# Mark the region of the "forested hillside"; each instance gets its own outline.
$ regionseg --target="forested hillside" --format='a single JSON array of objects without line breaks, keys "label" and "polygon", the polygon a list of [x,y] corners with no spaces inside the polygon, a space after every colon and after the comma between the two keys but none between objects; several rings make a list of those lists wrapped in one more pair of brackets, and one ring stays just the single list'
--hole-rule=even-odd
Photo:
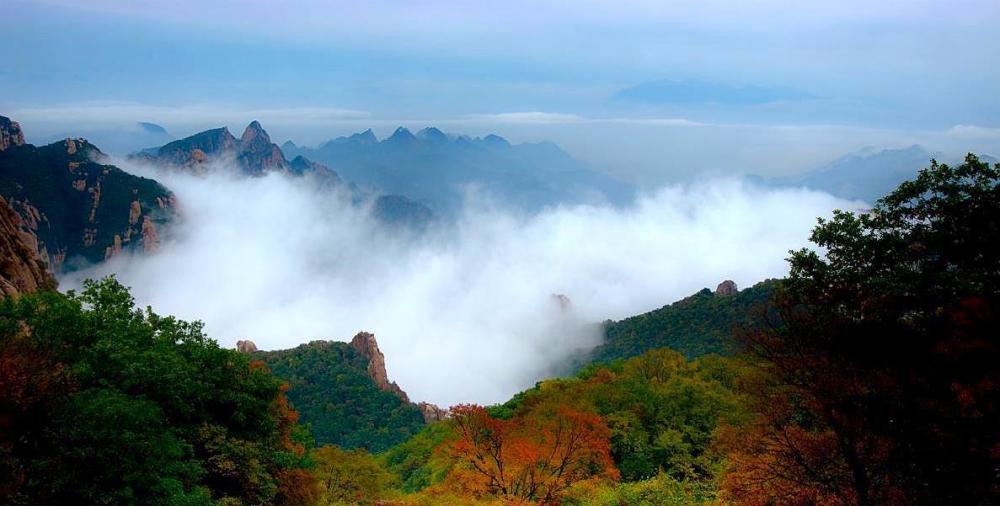
[{"label": "forested hillside", "polygon": [[760,312],[779,284],[773,280],[759,283],[744,290],[731,292],[720,290],[713,292],[706,288],[684,299],[650,312],[605,324],[605,343],[594,350],[591,360],[603,362],[636,356],[653,349],[668,348],[675,350],[690,358],[713,353],[727,354],[736,351],[737,342],[733,337],[734,330],[760,319]]},{"label": "forested hillside", "polygon": [[380,389],[368,372],[369,360],[348,343],[327,341],[314,341],[292,349],[257,353],[254,358],[261,359],[275,375],[289,383],[287,395],[294,409],[300,413],[302,422],[309,426],[317,444],[331,444],[347,449],[362,448],[375,452],[382,451],[409,438],[423,427],[424,421],[419,408],[391,392]]}]

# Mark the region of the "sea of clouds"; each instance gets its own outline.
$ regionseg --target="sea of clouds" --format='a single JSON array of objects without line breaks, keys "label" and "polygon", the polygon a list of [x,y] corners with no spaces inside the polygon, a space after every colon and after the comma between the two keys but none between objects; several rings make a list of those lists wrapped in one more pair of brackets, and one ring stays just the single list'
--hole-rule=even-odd
[{"label": "sea of clouds", "polygon": [[[386,358],[389,375],[414,398],[448,406],[459,402],[496,403],[556,372],[581,351],[601,343],[599,322],[650,311],[728,278],[743,286],[786,274],[788,250],[804,246],[817,217],[859,206],[815,191],[755,187],[739,180],[719,179],[683,186],[668,186],[643,195],[630,207],[566,206],[527,216],[472,193],[458,222],[434,225],[424,234],[412,234],[374,220],[368,206],[356,204],[346,192],[319,189],[312,180],[272,174],[261,178],[236,178],[231,170],[217,170],[207,177],[160,171],[123,162],[127,170],[157,178],[176,194],[181,215],[156,254],[123,255],[60,280],[65,288],[78,287],[84,278],[114,274],[129,287],[140,305],[151,305],[156,312],[205,322],[208,334],[227,347],[239,339],[252,339],[260,349],[284,349],[315,339],[348,340],[361,329],[375,333]],[[560,304],[556,293],[567,296],[570,304]]]}]

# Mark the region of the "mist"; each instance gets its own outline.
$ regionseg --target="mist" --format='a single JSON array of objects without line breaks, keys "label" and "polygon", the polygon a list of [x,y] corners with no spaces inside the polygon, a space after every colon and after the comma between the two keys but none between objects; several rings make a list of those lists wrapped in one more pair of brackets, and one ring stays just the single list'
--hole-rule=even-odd
[{"label": "mist", "polygon": [[[154,177],[176,193],[180,215],[156,254],[124,254],[60,280],[65,289],[80,287],[82,280],[114,273],[132,292],[140,306],[151,305],[156,313],[205,322],[207,334],[229,348],[239,339],[252,339],[260,349],[283,349],[316,339],[347,341],[361,329],[375,333],[386,360],[389,376],[414,398],[448,406],[461,402],[496,403],[560,370],[575,354],[601,343],[599,322],[649,311],[730,278],[743,288],[766,278],[786,275],[788,250],[804,246],[818,216],[828,216],[834,208],[853,209],[859,205],[807,190],[758,188],[737,180],[719,179],[683,186],[667,186],[641,196],[631,207],[587,206],[557,207],[529,217],[490,200],[486,191],[470,191],[462,214],[455,223],[439,223],[421,235],[377,222],[367,206],[353,204],[349,195],[314,187],[311,180],[272,174],[259,178],[237,178],[228,170],[215,170],[207,178],[154,170],[125,161],[120,166],[134,173]],[[569,304],[560,304],[556,294],[568,296]]]}]

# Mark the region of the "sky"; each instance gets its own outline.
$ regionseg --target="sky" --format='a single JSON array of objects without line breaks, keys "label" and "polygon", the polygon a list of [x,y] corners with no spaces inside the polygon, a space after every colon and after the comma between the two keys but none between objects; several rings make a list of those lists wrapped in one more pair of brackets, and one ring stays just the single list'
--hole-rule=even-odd
[{"label": "sky", "polygon": [[624,179],[653,187],[702,172],[784,174],[805,170],[862,147],[898,147],[919,143],[936,152],[1000,152],[1000,68],[993,64],[1000,55],[1000,2],[989,0],[794,1],[790,0],[579,1],[523,0],[470,4],[437,0],[355,2],[311,0],[294,2],[236,1],[6,0],[0,24],[7,50],[0,71],[0,112],[22,122],[30,141],[128,127],[139,121],[157,122],[177,137],[225,124],[236,130],[258,118],[276,140],[310,144],[371,127],[384,136],[400,124],[414,128],[435,125],[449,132],[481,135],[495,131],[515,141],[555,141],[574,155]]}]

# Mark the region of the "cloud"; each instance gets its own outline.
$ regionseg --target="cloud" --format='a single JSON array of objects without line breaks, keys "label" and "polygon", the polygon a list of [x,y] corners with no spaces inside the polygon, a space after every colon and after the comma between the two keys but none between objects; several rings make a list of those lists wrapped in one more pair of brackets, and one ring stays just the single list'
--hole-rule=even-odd
[{"label": "cloud", "polygon": [[[158,173],[125,164],[130,171],[157,177],[177,194],[183,216],[156,255],[121,256],[60,281],[65,289],[78,286],[82,278],[115,273],[129,286],[140,304],[150,304],[158,313],[205,321],[208,333],[227,347],[247,337],[265,349],[287,348],[314,339],[348,340],[360,329],[375,332],[386,355],[389,374],[415,398],[448,405],[460,402],[497,402],[553,373],[576,351],[594,346],[601,338],[594,323],[649,311],[730,277],[743,286],[786,273],[787,250],[803,245],[816,217],[851,204],[823,194],[797,190],[765,190],[727,179],[688,187],[672,186],[647,195],[627,209],[587,206],[554,208],[529,218],[479,200],[470,201],[458,222],[420,237],[405,237],[376,223],[365,208],[352,207],[346,196],[319,192],[304,180],[272,175],[255,179],[232,179],[219,175],[204,178]],[[569,311],[562,311],[552,294],[564,294],[572,300]]]},{"label": "cloud", "polygon": [[1000,140],[1000,128],[985,127],[974,125],[956,125],[947,130],[947,135],[961,139],[973,139],[996,140]]},{"label": "cloud", "polygon": [[737,105],[757,105],[783,101],[794,101],[812,98],[807,94],[793,90],[777,87],[770,87],[755,85],[737,85],[696,81],[660,80],[640,84],[617,92],[614,97],[619,100],[650,104],[674,104],[685,105],[706,104]]},{"label": "cloud", "polygon": [[554,113],[548,112],[531,111],[527,112],[514,112],[491,114],[480,114],[468,115],[466,119],[476,122],[488,123],[537,124],[555,124],[576,123],[585,122],[584,118],[574,114]]},{"label": "cloud", "polygon": [[254,118],[266,124],[308,126],[336,121],[365,119],[371,117],[367,111],[327,107],[247,108],[194,104],[170,107],[128,102],[91,102],[81,104],[17,108],[10,112],[11,116],[27,123],[37,123],[52,124],[89,127],[131,125],[138,121],[151,121],[170,125],[191,126],[230,124],[244,125]]}]

